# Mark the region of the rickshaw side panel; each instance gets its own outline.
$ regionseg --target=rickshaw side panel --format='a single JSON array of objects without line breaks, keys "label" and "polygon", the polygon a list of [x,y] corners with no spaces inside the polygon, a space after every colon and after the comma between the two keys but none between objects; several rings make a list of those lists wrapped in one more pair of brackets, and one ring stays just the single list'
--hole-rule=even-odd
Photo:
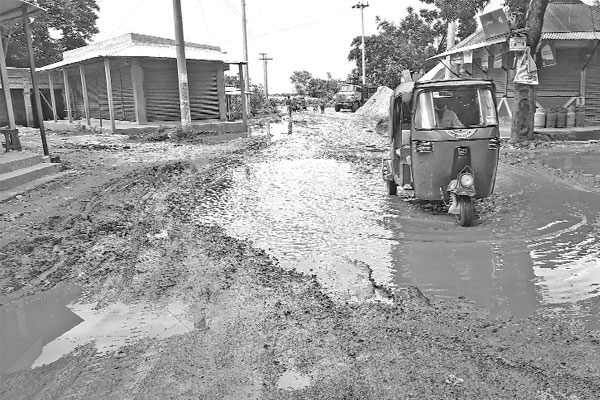
[{"label": "rickshaw side panel", "polygon": [[490,139],[477,139],[475,140],[461,140],[439,141],[432,142],[432,152],[417,152],[415,142],[411,147],[412,170],[414,183],[414,197],[424,200],[441,200],[442,194],[446,189],[449,182],[454,179],[459,171],[452,170],[461,168],[456,162],[456,148],[468,148],[470,166],[475,174],[476,198],[483,198],[492,194],[494,186],[499,152],[498,148],[490,149]]}]

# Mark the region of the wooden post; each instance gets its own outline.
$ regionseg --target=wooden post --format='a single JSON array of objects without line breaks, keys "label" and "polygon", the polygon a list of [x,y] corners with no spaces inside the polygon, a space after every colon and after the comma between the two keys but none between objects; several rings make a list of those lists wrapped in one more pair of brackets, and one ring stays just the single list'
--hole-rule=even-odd
[{"label": "wooden post", "polygon": [[136,122],[139,124],[143,124],[147,123],[146,104],[144,94],[143,84],[144,80],[144,71],[138,58],[133,58],[131,64],[131,76],[134,99],[135,106],[135,110]]},{"label": "wooden post", "polygon": [[173,0],[174,18],[176,45],[176,49],[178,73],[180,104],[182,131],[189,131],[191,128],[191,115],[189,95],[189,87],[187,70],[185,52],[185,45],[183,27],[181,5],[180,0]]},{"label": "wooden post", "polygon": [[49,150],[46,138],[41,101],[37,80],[35,66],[35,62],[32,43],[32,37],[31,30],[27,8],[29,4],[22,4],[22,10],[23,22],[25,33],[28,49],[32,84],[33,88],[36,105],[34,112],[37,116],[44,155],[49,157]]},{"label": "wooden post", "polygon": [[239,63],[240,85],[240,89],[242,105],[242,110],[243,128],[248,131],[248,136],[250,133],[248,127],[247,103],[245,88],[244,74],[243,67],[243,63]]},{"label": "wooden post", "polygon": [[82,88],[82,92],[84,103],[84,109],[86,120],[87,126],[91,126],[90,109],[88,95],[86,80],[84,67],[81,63],[79,66]]},{"label": "wooden post", "polygon": [[67,107],[67,113],[69,123],[72,123],[73,121],[71,105],[70,86],[69,87],[68,74],[66,68],[62,68],[63,80],[63,90],[65,95],[65,99]]},{"label": "wooden post", "polygon": [[112,88],[112,82],[110,68],[110,60],[106,57],[104,60],[105,74],[107,86],[107,91],[109,111],[111,127],[111,132],[114,134],[116,130],[115,127],[115,121],[114,106]]},{"label": "wooden post", "polygon": [[54,91],[54,87],[52,77],[52,72],[48,70],[48,75],[49,87],[51,98],[51,102],[54,122],[58,121],[57,112],[57,105]]},{"label": "wooden post", "polygon": [[7,112],[9,123],[9,129],[16,129],[16,125],[13,106],[7,69],[5,57],[4,48],[1,35],[0,36],[0,74],[2,82],[2,87],[4,94],[6,102]]}]

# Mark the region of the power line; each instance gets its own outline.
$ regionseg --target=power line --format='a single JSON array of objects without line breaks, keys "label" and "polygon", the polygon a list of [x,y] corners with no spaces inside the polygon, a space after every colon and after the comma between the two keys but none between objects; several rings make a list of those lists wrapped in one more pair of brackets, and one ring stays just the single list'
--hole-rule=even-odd
[{"label": "power line", "polygon": [[240,17],[240,14],[229,1],[230,0],[223,0],[223,1],[232,12],[233,13],[238,17]]},{"label": "power line", "polygon": [[112,32],[109,36],[110,37],[111,37],[124,25],[125,25],[135,13],[137,10],[145,0],[140,0],[135,7],[129,14],[125,20],[115,29]]},{"label": "power line", "polygon": [[213,40],[208,23],[206,19],[206,17],[203,6],[202,5],[202,0],[198,0],[198,5],[199,3],[200,10],[208,35],[210,41],[213,42]]}]

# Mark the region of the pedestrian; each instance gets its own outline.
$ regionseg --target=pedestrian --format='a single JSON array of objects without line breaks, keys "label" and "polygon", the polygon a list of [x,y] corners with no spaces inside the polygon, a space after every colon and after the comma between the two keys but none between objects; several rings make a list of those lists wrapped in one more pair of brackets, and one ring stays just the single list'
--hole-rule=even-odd
[{"label": "pedestrian", "polygon": [[292,118],[292,114],[293,104],[291,99],[289,95],[288,95],[285,101],[285,105],[286,105],[290,120]]},{"label": "pedestrian", "polygon": [[326,102],[324,98],[323,98],[320,100],[320,104],[321,114],[324,114],[325,112],[325,108]]}]

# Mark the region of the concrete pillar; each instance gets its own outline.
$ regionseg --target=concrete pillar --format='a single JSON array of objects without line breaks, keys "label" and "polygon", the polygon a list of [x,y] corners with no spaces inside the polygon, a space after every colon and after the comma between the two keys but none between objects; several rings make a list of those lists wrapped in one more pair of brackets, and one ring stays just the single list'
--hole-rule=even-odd
[{"label": "concrete pillar", "polygon": [[28,81],[27,81],[24,86],[23,92],[25,109],[26,116],[27,126],[32,127],[34,126],[34,118],[33,107],[31,99],[31,87]]},{"label": "concrete pillar", "polygon": [[131,64],[131,75],[133,90],[135,109],[136,120],[138,124],[143,124],[147,123],[146,105],[143,86],[144,80],[144,71],[142,67],[139,59],[133,58]]},{"label": "concrete pillar", "polygon": [[85,72],[84,66],[81,63],[79,66],[81,82],[82,86],[82,92],[84,104],[85,117],[86,119],[87,126],[91,126],[90,108],[86,81]]},{"label": "concrete pillar", "polygon": [[115,119],[114,106],[112,88],[112,82],[110,70],[110,62],[109,58],[104,58],[105,76],[106,81],[107,85],[107,92],[109,111],[111,127],[111,132],[114,134],[116,130],[115,127]]},{"label": "concrete pillar", "polygon": [[65,99],[65,100],[67,107],[67,115],[69,123],[73,123],[73,116],[71,107],[71,103],[70,88],[68,78],[68,73],[66,68],[62,68],[63,80],[63,88]]},{"label": "concrete pillar", "polygon": [[225,89],[224,76],[224,69],[221,65],[217,71],[217,80],[218,98],[220,118],[221,121],[226,121],[227,117],[226,112]]}]

